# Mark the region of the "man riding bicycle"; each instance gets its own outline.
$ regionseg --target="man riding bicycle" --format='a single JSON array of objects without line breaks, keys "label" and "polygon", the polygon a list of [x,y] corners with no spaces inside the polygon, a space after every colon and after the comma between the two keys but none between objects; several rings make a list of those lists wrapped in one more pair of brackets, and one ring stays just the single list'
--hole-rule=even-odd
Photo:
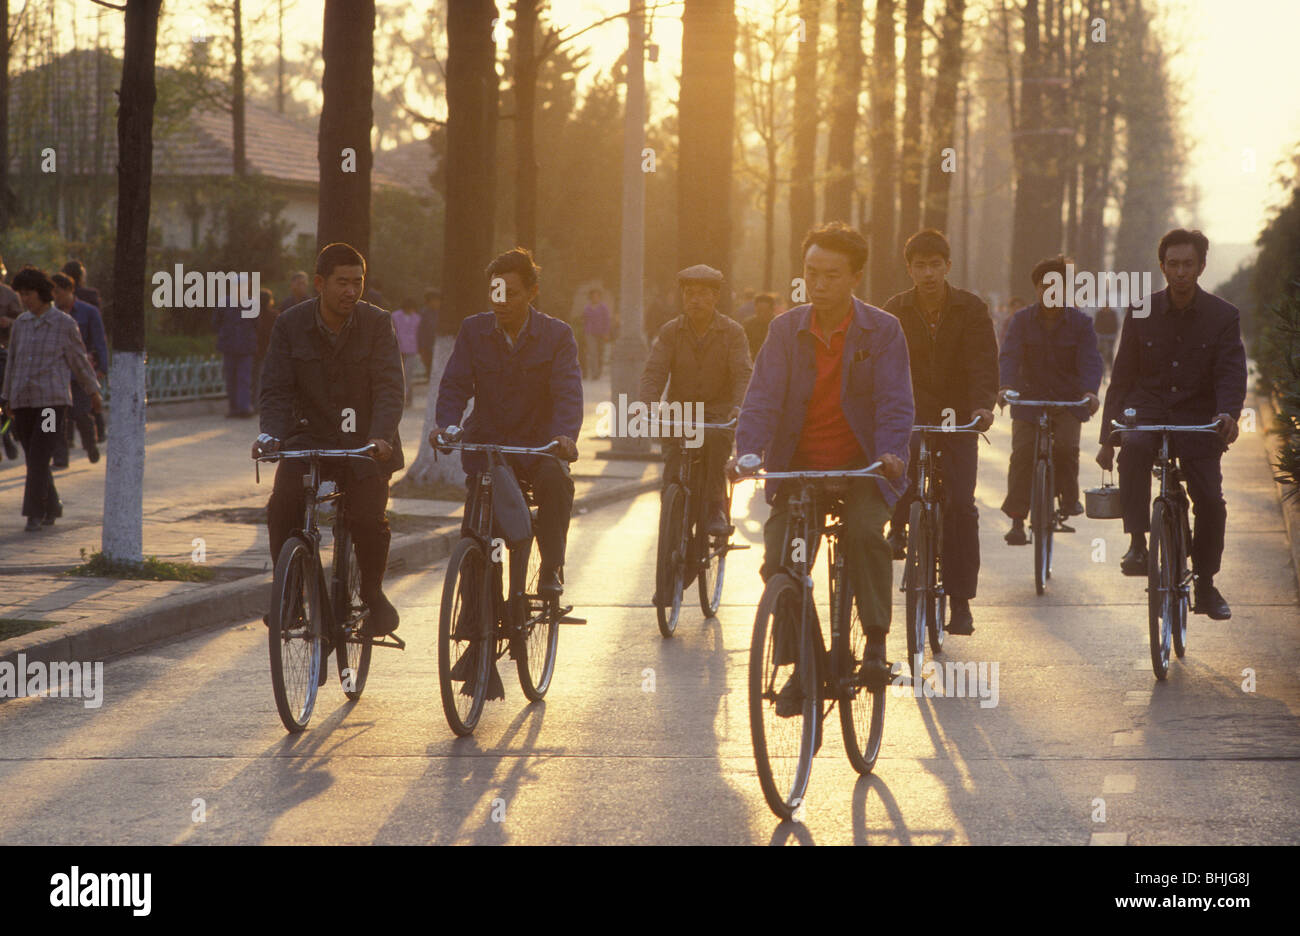
[{"label": "man riding bicycle", "polygon": [[[583,398],[576,340],[569,324],[540,312],[530,305],[539,293],[538,268],[527,248],[517,247],[496,257],[487,268],[493,311],[472,315],[463,320],[439,387],[435,411],[438,435],[460,422],[470,398],[475,402],[460,441],[534,447],[557,441],[556,455],[570,462],[577,458],[576,440],[582,424]],[[537,505],[536,537],[540,556],[539,593],[559,595],[575,486],[565,463],[542,456],[506,456],[519,479],[531,485]],[[477,475],[488,468],[484,454],[461,453],[470,498],[478,490]],[[472,505],[466,502],[465,519],[470,518]]]},{"label": "man riding bicycle", "polygon": [[[886,480],[857,479],[844,491],[842,540],[847,569],[868,643],[860,675],[866,685],[882,685],[890,678],[884,650],[891,616],[892,561],[883,531],[891,507],[903,490],[914,413],[907,347],[897,319],[853,296],[869,252],[861,233],[838,221],[811,230],[803,242],[804,280],[810,301],[774,319],[755,364],[739,418],[736,457],[727,466],[734,477],[739,456],[758,454],[769,471],[861,468],[879,460]],[[766,499],[773,508],[764,528],[763,580],[780,569],[791,545],[787,541],[789,485],[767,486]],[[792,678],[781,694],[799,692],[798,682]]]},{"label": "man riding bicycle", "polygon": [[[378,637],[396,630],[400,616],[382,591],[391,534],[385,513],[390,475],[405,464],[397,428],[403,411],[404,373],[389,312],[360,300],[367,268],[361,253],[346,243],[333,243],[323,248],[317,258],[314,281],[317,297],[281,314],[275,322],[262,374],[260,401],[260,435],[253,447],[253,456],[304,448],[351,449],[373,443],[376,447],[372,463],[350,458],[345,465],[325,465],[322,473],[346,491],[346,511],[360,575],[360,596],[370,610],[365,632]],[[304,514],[303,476],[310,468],[304,460],[280,460],[266,511],[272,562]]]},{"label": "man riding bicycle", "polygon": [[[965,425],[975,419],[978,432],[992,425],[997,382],[997,342],[987,305],[973,293],[951,286],[945,279],[951,268],[950,244],[942,232],[928,228],[911,236],[904,246],[904,256],[914,287],[890,298],[883,308],[898,318],[906,336],[918,425]],[[956,433],[940,438],[938,451],[948,506],[943,515],[943,580],[951,602],[947,633],[959,635],[973,634],[973,619],[968,602],[976,596],[980,562],[978,512],[974,499],[977,472],[978,436],[970,433]],[[894,558],[905,558],[903,531],[915,493],[915,464],[909,469],[914,482],[894,507],[889,536]],[[912,436],[913,461],[921,443],[919,435]]]},{"label": "man riding bicycle", "polygon": [[[1239,434],[1237,424],[1246,394],[1246,359],[1240,331],[1240,313],[1234,305],[1199,288],[1197,281],[1206,266],[1208,239],[1198,230],[1174,229],[1163,235],[1157,253],[1168,287],[1150,296],[1147,316],[1139,317],[1130,310],[1125,317],[1103,413],[1097,462],[1108,470],[1113,463],[1112,424],[1127,408],[1135,409],[1140,423],[1175,424],[1217,424],[1218,436],[1183,434],[1171,440],[1172,454],[1177,455],[1196,516],[1190,552],[1195,581],[1192,611],[1220,621],[1231,618],[1230,607],[1212,582],[1221,562],[1227,520],[1220,463],[1223,453]],[[1130,547],[1120,563],[1124,575],[1147,576],[1148,556],[1146,535],[1150,520],[1152,466],[1161,440],[1152,433],[1125,433],[1119,456],[1120,492],[1124,529],[1131,537]]]},{"label": "man riding bicycle", "polygon": [[[1045,401],[1089,400],[1086,407],[1050,410],[1056,487],[1071,517],[1084,512],[1078,497],[1078,460],[1081,426],[1099,407],[1099,391],[1103,365],[1091,318],[1076,308],[1064,306],[1063,293],[1066,259],[1060,255],[1037,263],[1031,275],[1039,302],[1013,313],[1000,354],[999,406],[1007,405],[1006,391],[1013,390],[1026,399]],[[1012,446],[1003,511],[1013,520],[1005,539],[1009,545],[1026,545],[1028,541],[1023,523],[1029,512],[1039,408],[1011,404]],[[1047,273],[1059,273],[1062,287],[1048,297]]]},{"label": "man riding bicycle", "polygon": [[[724,276],[721,272],[702,263],[680,271],[677,277],[684,313],[664,325],[655,338],[640,380],[638,398],[648,404],[659,401],[667,385],[669,403],[681,403],[683,418],[688,418],[697,402],[704,406],[704,422],[723,423],[737,417],[753,367],[743,326],[716,310]],[[726,536],[729,525],[724,467],[731,450],[731,435],[724,432],[705,432],[702,442],[706,475],[703,492],[708,503],[709,535]],[[677,477],[683,452],[681,442],[674,438],[665,440],[664,488]]]}]

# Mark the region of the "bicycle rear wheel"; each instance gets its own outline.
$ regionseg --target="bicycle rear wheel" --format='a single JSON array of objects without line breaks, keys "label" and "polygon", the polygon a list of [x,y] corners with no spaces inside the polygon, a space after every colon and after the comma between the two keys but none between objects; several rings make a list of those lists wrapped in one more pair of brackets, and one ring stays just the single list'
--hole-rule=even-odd
[{"label": "bicycle rear wheel", "polygon": [[323,608],[321,602],[320,577],[314,556],[308,542],[294,535],[284,543],[275,566],[268,638],[272,685],[278,713],[286,729],[292,733],[302,732],[309,723],[316,699],[322,664]]},{"label": "bicycle rear wheel", "polygon": [[943,524],[942,501],[938,501],[933,505],[932,520],[933,533],[930,543],[930,552],[932,559],[926,566],[931,569],[930,587],[929,592],[932,600],[928,606],[931,610],[928,623],[929,638],[932,654],[937,655],[942,652],[944,642],[947,599],[943,586],[942,568],[943,538]]},{"label": "bicycle rear wheel", "polygon": [[336,662],[343,690],[350,701],[359,700],[366,685],[373,649],[371,638],[361,632],[366,615],[358,613],[364,606],[359,597],[360,575],[355,548],[345,528],[339,527],[334,536],[334,578],[337,594],[333,595],[333,606],[339,643],[336,649]]},{"label": "bicycle rear wheel", "polygon": [[1036,463],[1033,483],[1031,505],[1031,529],[1034,542],[1034,577],[1036,593],[1040,595],[1044,594],[1050,557],[1050,543],[1052,522],[1051,513],[1051,495],[1048,483],[1047,463],[1041,460]]},{"label": "bicycle rear wheel", "polygon": [[1175,530],[1181,527],[1180,534],[1174,534],[1177,547],[1174,568],[1175,581],[1178,583],[1175,594],[1175,617],[1171,628],[1173,647],[1178,658],[1184,658],[1187,643],[1187,629],[1189,610],[1189,602],[1188,589],[1192,580],[1187,565],[1188,558],[1187,549],[1190,539],[1186,515],[1186,506],[1181,504]]},{"label": "bicycle rear wheel", "polygon": [[440,693],[446,720],[455,734],[465,736],[473,732],[482,711],[488,686],[489,667],[494,660],[495,636],[487,618],[492,606],[488,590],[490,580],[488,559],[480,543],[471,537],[464,537],[455,547],[448,562],[444,583],[439,624],[438,660]]},{"label": "bicycle rear wheel", "polygon": [[1158,499],[1152,509],[1150,530],[1151,542],[1148,561],[1148,603],[1150,650],[1153,669],[1157,680],[1165,680],[1168,672],[1175,599],[1173,573],[1175,557],[1168,506]]},{"label": "bicycle rear wheel", "polygon": [[[558,605],[556,599],[543,599],[544,608],[539,608],[537,613],[532,613],[533,599],[525,597],[523,632],[517,638],[516,664],[521,687],[526,697],[532,702],[540,701],[548,690],[554,673],[558,642]],[[527,595],[534,596],[538,594],[538,581],[540,569],[540,554],[534,539],[528,543],[527,572],[525,578]]]},{"label": "bicycle rear wheel", "polygon": [[[752,742],[759,782],[769,807],[781,819],[790,819],[802,801],[810,777],[818,715],[817,673],[809,629],[802,621],[803,590],[787,573],[778,573],[768,578],[755,619],[749,662],[749,711]],[[778,698],[783,689],[787,691],[778,714]]]},{"label": "bicycle rear wheel", "polygon": [[928,609],[931,605],[926,559],[931,553],[930,541],[931,535],[927,516],[919,500],[910,505],[907,548],[904,573],[906,593],[905,605],[909,669],[914,678],[918,678],[923,659]]},{"label": "bicycle rear wheel", "polygon": [[832,660],[838,694],[840,720],[846,753],[851,764],[858,773],[865,775],[871,772],[878,757],[882,741],[885,707],[885,687],[872,691],[857,684],[857,675],[866,652],[866,641],[849,577],[845,575],[835,591],[834,608]]},{"label": "bicycle rear wheel", "polygon": [[683,530],[686,522],[686,493],[679,484],[672,483],[664,490],[661,500],[656,577],[659,603],[656,607],[659,629],[664,638],[672,638],[678,622],[682,600],[685,554]]}]

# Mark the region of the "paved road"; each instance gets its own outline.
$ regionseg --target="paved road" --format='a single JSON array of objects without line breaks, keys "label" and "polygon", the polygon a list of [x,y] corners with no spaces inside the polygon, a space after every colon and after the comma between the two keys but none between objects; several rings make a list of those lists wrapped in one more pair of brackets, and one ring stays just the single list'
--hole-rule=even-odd
[{"label": "paved road", "polygon": [[[747,647],[758,590],[758,549],[733,554],[722,611],[713,621],[688,608],[675,640],[660,639],[648,601],[658,502],[652,493],[574,518],[568,592],[590,623],[563,629],[556,680],[545,703],[529,707],[506,669],[507,700],[490,704],[474,738],[456,740],[446,728],[437,695],[434,643],[442,567],[394,577],[389,592],[403,612],[407,652],[378,651],[364,700],[351,706],[333,681],[323,690],[310,731],[287,738],[274,711],[260,621],[210,632],[107,662],[104,705],[93,711],[70,699],[26,699],[0,704],[0,843],[670,843],[1047,844],[1294,844],[1300,836],[1300,662],[1296,582],[1261,444],[1249,435],[1224,459],[1231,522],[1221,584],[1235,614],[1229,623],[1192,618],[1188,656],[1157,686],[1147,658],[1144,585],[1117,573],[1124,542],[1117,521],[1085,521],[1076,535],[1059,537],[1057,572],[1045,597],[1034,596],[1030,550],[1003,546],[1000,513],[1010,430],[1003,421],[983,449],[979,494],[984,562],[974,637],[949,638],[948,659],[998,664],[998,705],[982,708],[979,698],[890,698],[883,751],[873,778],[859,779],[845,759],[834,717],[815,765],[802,824],[778,824],[763,803],[753,767],[745,702]],[[764,509],[756,501],[739,534],[757,544]],[[891,636],[891,655],[902,656],[903,634]],[[1245,669],[1254,673],[1255,692],[1242,691]],[[1093,561],[1099,538],[1107,551],[1105,565]]]}]

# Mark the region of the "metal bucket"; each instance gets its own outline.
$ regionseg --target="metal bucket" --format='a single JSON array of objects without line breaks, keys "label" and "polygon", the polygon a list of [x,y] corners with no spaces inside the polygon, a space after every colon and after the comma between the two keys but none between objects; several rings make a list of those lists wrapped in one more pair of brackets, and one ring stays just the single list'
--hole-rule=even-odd
[{"label": "metal bucket", "polygon": [[1122,518],[1122,511],[1119,487],[1107,482],[1103,474],[1103,486],[1084,490],[1086,517],[1096,519],[1117,519]]}]

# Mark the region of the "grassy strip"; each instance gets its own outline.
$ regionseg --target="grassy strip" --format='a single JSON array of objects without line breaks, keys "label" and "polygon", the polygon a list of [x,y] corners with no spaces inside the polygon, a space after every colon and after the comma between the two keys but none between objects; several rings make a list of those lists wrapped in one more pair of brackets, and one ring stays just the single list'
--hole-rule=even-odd
[{"label": "grassy strip", "polygon": [[38,630],[57,626],[58,622],[52,621],[0,618],[0,641],[5,640]]},{"label": "grassy strip", "polygon": [[75,576],[160,581],[209,581],[214,575],[212,569],[188,563],[168,562],[149,555],[140,563],[110,560],[100,552],[91,553],[88,558],[84,547],[81,552],[83,564],[68,570],[63,574]]}]

